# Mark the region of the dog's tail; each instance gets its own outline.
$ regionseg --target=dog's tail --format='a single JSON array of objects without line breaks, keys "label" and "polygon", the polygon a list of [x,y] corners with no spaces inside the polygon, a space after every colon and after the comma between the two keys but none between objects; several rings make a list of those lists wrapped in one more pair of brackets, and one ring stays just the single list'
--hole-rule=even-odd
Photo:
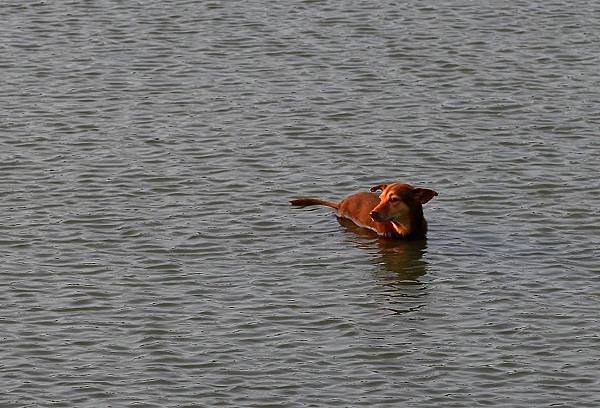
[{"label": "dog's tail", "polygon": [[290,204],[296,206],[303,206],[320,205],[327,206],[332,208],[337,209],[339,208],[339,204],[334,202],[327,201],[319,199],[311,198],[300,198],[298,199],[290,200]]}]

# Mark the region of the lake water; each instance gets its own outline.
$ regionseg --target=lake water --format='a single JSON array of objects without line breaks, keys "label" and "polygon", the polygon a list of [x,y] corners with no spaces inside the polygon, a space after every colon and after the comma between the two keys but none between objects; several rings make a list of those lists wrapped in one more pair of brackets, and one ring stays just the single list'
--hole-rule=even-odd
[{"label": "lake water", "polygon": [[[596,407],[600,406],[600,210],[600,6],[591,1],[439,2],[302,1],[274,2],[108,1],[89,2],[4,2],[0,8],[0,120],[0,251],[3,259],[0,286],[0,402],[3,407],[183,407],[222,406]],[[428,242],[385,242],[338,223],[329,208],[290,208],[288,200],[302,195],[336,200],[380,182],[402,181],[436,190],[440,195],[424,207],[430,227]]]}]

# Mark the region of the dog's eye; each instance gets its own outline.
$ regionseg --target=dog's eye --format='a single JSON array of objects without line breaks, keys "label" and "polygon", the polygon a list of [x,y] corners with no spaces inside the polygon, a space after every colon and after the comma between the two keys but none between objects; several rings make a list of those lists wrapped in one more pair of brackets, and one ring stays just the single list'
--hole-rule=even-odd
[{"label": "dog's eye", "polygon": [[395,196],[391,197],[390,197],[389,201],[392,202],[398,202],[400,200],[399,197]]}]

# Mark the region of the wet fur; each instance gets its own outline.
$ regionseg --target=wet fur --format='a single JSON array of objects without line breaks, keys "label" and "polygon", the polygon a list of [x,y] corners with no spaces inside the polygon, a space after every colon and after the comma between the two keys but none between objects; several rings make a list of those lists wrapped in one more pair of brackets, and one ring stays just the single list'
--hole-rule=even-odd
[{"label": "wet fur", "polygon": [[[357,226],[375,231],[380,236],[396,239],[424,239],[427,233],[427,223],[424,217],[422,206],[438,194],[433,190],[421,188],[416,188],[404,183],[379,184],[371,188],[371,192],[360,192],[349,196],[338,203],[314,198],[302,198],[289,201],[292,205],[299,206],[322,205],[334,208],[338,217],[352,221]],[[379,196],[373,193],[379,190],[383,190]]]}]

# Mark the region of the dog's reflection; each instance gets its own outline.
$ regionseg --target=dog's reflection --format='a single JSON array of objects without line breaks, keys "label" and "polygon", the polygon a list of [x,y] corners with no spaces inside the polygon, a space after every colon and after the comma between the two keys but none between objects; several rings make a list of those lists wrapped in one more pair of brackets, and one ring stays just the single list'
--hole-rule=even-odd
[{"label": "dog's reflection", "polygon": [[[426,251],[427,246],[425,240],[411,240],[405,241],[381,238],[371,231],[359,227],[349,220],[339,218],[338,221],[345,229],[353,233],[348,235],[355,245],[364,249],[374,255],[371,260],[374,263],[382,266],[385,271],[386,279],[397,282],[404,282],[417,281],[418,278],[426,274],[427,264],[423,259],[423,255]],[[372,250],[376,248],[376,253]]]},{"label": "dog's reflection", "polygon": [[422,259],[427,247],[425,240],[411,240],[405,241],[381,238],[371,231],[359,227],[351,221],[345,219],[339,218],[338,221],[345,229],[352,232],[349,236],[353,243],[359,247],[364,249],[373,254],[374,244],[377,249],[377,251],[372,259],[372,262],[382,266],[386,271],[394,274],[397,280],[416,280],[421,276],[426,274],[426,269],[427,263]]},{"label": "dog's reflection", "polygon": [[371,255],[370,261],[377,266],[374,271],[378,289],[372,294],[382,297],[381,305],[394,315],[401,315],[419,310],[426,305],[428,282],[422,278],[427,272],[427,262],[423,259],[427,246],[425,240],[412,240],[406,241],[381,238],[375,233],[359,227],[347,220],[339,219],[340,224],[348,231],[347,237],[352,243]]}]

